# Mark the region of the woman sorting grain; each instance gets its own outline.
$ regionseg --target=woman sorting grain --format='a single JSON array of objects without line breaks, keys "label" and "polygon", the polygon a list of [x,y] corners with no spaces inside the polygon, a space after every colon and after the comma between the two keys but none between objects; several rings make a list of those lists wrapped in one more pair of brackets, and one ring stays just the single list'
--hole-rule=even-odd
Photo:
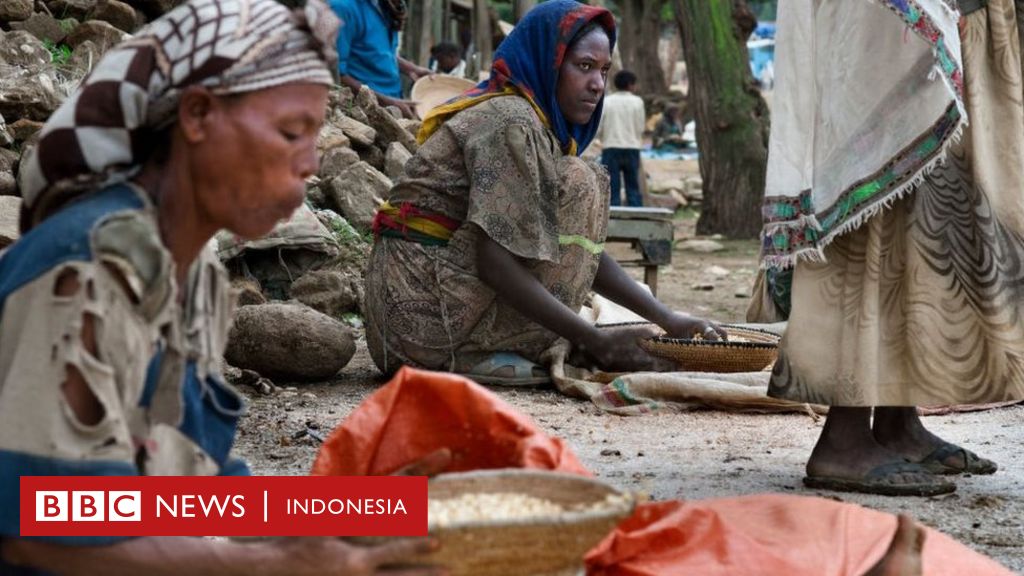
[{"label": "woman sorting grain", "polygon": [[[993,474],[996,465],[924,428],[914,406],[989,403],[1024,399],[1024,196],[1024,107],[1017,25],[1013,0],[839,2],[796,0],[780,5],[779,66],[768,173],[764,257],[774,271],[795,268],[792,284],[792,313],[768,392],[774,397],[831,406],[825,426],[806,467],[808,486],[885,494],[930,495],[954,491],[948,474]],[[785,274],[767,276],[775,294],[785,294]],[[815,50],[814,39],[825,39],[828,50]],[[766,293],[761,310],[774,309]]]},{"label": "woman sorting grain", "polygon": [[[37,149],[22,162],[23,236],[0,260],[0,574],[320,574],[371,575],[384,565],[425,551],[426,541],[404,542],[372,549],[355,549],[336,539],[293,539],[246,545],[193,538],[19,538],[19,477],[51,475],[247,475],[246,465],[229,457],[243,400],[218,374],[231,310],[228,278],[206,243],[222,228],[250,239],[265,234],[304,201],[304,179],[317,171],[316,140],[333,80],[331,56],[338,22],[320,0],[310,0],[304,10],[291,11],[273,0],[191,0],[167,14],[109,53],[44,127]],[[402,574],[434,574],[428,570],[408,570]]]},{"label": "woman sorting grain", "polygon": [[576,316],[591,289],[635,311],[674,336],[717,338],[718,328],[706,321],[670,311],[630,279],[602,247],[608,218],[606,173],[577,157],[590,142],[598,126],[615,31],[611,12],[568,0],[556,0],[537,5],[497,50],[490,80],[429,114],[420,134],[422,144],[375,220],[377,237],[367,275],[367,338],[372,357],[381,370],[390,374],[403,364],[462,373],[484,383],[526,384],[547,381],[546,372],[537,365],[541,355],[561,335],[591,362],[606,369],[635,370],[651,368],[656,362],[639,347],[638,339],[652,330],[600,331]]}]

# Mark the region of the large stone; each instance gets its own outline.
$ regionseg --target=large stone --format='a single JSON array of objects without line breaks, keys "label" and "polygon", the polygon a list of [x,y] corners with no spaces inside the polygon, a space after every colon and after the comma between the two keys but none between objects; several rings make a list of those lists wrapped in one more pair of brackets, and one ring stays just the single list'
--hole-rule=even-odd
[{"label": "large stone", "polygon": [[679,250],[701,253],[713,253],[725,250],[725,246],[720,243],[713,240],[699,239],[691,239],[680,243],[678,246]]},{"label": "large stone", "polygon": [[74,18],[80,21],[84,20],[86,17],[95,7],[97,0],[51,0],[47,5],[51,13],[59,18]]},{"label": "large stone", "polygon": [[342,147],[329,149],[322,157],[319,171],[319,175],[322,180],[326,181],[338,176],[350,167],[360,161],[360,157],[352,148]]},{"label": "large stone", "polygon": [[383,174],[365,162],[358,162],[328,182],[325,191],[339,213],[354,227],[361,232],[370,231],[379,200],[387,197],[392,185],[391,181]]},{"label": "large stone", "polygon": [[4,117],[0,114],[0,147],[5,147],[14,144],[14,138],[10,133]]},{"label": "large stone", "polygon": [[43,122],[22,118],[13,123],[8,126],[8,132],[16,142],[22,142],[30,140],[34,135],[42,129],[45,124]]},{"label": "large stone", "polygon": [[5,21],[9,22],[16,21],[24,21],[31,17],[33,13],[34,4],[33,0],[2,0],[0,3],[0,21]]},{"label": "large stone", "polygon": [[68,74],[75,78],[84,78],[96,65],[102,56],[100,48],[93,42],[89,40],[85,40],[76,47],[73,52],[71,57],[65,67]]},{"label": "large stone", "polygon": [[688,201],[695,202],[702,202],[703,198],[703,185],[701,177],[697,176],[686,178],[683,194]]},{"label": "large stone", "polygon": [[397,142],[393,142],[388,148],[385,157],[385,174],[394,181],[403,173],[405,164],[412,156],[410,152],[401,144]]},{"label": "large stone", "polygon": [[382,172],[385,170],[385,155],[383,150],[374,145],[366,148],[359,149],[358,152],[360,159],[370,165],[374,168]]},{"label": "large stone", "polygon": [[19,230],[20,214],[22,199],[14,196],[0,196],[0,250],[16,241],[20,237]]},{"label": "large stone", "polygon": [[409,152],[415,152],[418,146],[415,139],[399,122],[392,114],[378,104],[376,94],[364,85],[357,96],[356,100],[358,105],[366,113],[370,125],[377,131],[377,142],[384,149],[393,142],[400,142]]},{"label": "large stone", "polygon": [[351,141],[356,145],[363,148],[372,146],[378,134],[375,129],[357,120],[347,116],[341,115],[336,124]]},{"label": "large stone", "polygon": [[6,196],[17,195],[18,191],[16,181],[16,169],[19,159],[18,153],[8,149],[0,149],[0,196]]},{"label": "large stone", "polygon": [[417,136],[422,126],[422,121],[411,119],[400,119],[398,122],[405,130],[415,137]]},{"label": "large stone", "polygon": [[267,303],[267,299],[262,292],[259,283],[255,280],[242,277],[231,279],[232,289],[236,296],[236,303],[238,307],[253,305],[258,305]]},{"label": "large stone", "polygon": [[47,72],[35,72],[22,74],[7,81],[0,80],[0,114],[9,120],[27,118],[33,120],[44,121],[60,106],[60,100],[57,94],[53,78]]},{"label": "large stone", "polygon": [[0,171],[0,197],[5,196],[11,196],[15,197],[18,196],[18,190],[15,173],[4,171]]},{"label": "large stone", "polygon": [[0,148],[0,170],[14,171],[20,159],[19,153],[13,150],[2,148]]},{"label": "large stone", "polygon": [[97,0],[96,5],[87,18],[93,20],[104,21],[125,32],[130,33],[134,32],[139,24],[135,11],[132,7],[118,0]]},{"label": "large stone", "polygon": [[683,191],[686,187],[686,183],[681,178],[673,178],[675,179],[657,180],[653,181],[650,185],[650,192],[656,194],[667,194],[671,190]]},{"label": "large stone", "polygon": [[[52,59],[51,53],[46,47],[43,42],[25,30],[16,30],[4,33],[0,31],[0,64],[25,68],[37,68],[50,64]],[[0,77],[0,88],[6,85],[9,78]]]},{"label": "large stone", "polygon": [[236,313],[225,357],[231,365],[252,370],[276,380],[293,381],[328,380],[345,367],[355,353],[355,344],[347,327],[337,320],[304,305],[292,303],[272,303],[241,307]]},{"label": "large stone", "polygon": [[341,128],[331,123],[325,123],[319,134],[316,146],[318,151],[321,155],[329,150],[340,147],[350,147],[351,141]]},{"label": "large stone", "polygon": [[89,20],[78,25],[66,38],[66,43],[76,49],[86,41],[94,43],[101,53],[105,53],[111,48],[130,38],[130,35],[107,22],[96,20]]},{"label": "large stone", "polygon": [[360,300],[359,289],[362,280],[358,278],[354,279],[339,271],[331,270],[317,270],[306,274],[296,280],[291,287],[291,296],[302,303],[330,316],[340,319],[344,314],[358,310]]},{"label": "large stone", "polygon": [[23,22],[15,22],[11,24],[12,29],[17,30],[22,30],[31,34],[42,41],[48,41],[54,44],[57,44],[64,40],[70,28],[66,28],[61,22],[49,14],[39,13],[35,13]]},{"label": "large stone", "polygon": [[677,210],[681,205],[679,199],[683,198],[676,190],[672,190],[667,193],[653,193],[645,195],[644,200],[644,205],[650,207],[667,209],[673,211]]}]

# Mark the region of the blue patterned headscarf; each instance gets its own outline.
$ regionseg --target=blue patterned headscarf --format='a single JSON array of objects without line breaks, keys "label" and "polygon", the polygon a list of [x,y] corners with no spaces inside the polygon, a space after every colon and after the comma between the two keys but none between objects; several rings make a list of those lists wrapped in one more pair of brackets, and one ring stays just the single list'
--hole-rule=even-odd
[{"label": "blue patterned headscarf", "polygon": [[550,0],[534,7],[502,43],[496,53],[489,80],[482,82],[476,87],[432,111],[424,121],[419,137],[421,143],[454,114],[490,98],[508,94],[517,94],[529,100],[541,118],[557,137],[565,153],[580,155],[593,139],[599,124],[603,108],[603,97],[588,124],[582,125],[570,124],[563,115],[557,101],[557,88],[560,68],[568,51],[569,45],[582,28],[595,21],[607,32],[612,50],[615,42],[615,23],[612,14],[604,8],[588,6],[572,0]]}]

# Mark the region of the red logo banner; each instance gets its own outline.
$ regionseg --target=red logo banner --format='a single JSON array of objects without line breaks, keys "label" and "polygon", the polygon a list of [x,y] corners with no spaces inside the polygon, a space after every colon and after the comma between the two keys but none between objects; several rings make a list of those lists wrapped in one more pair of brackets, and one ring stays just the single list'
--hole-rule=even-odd
[{"label": "red logo banner", "polygon": [[21,477],[20,482],[20,536],[425,536],[427,532],[427,477],[351,477],[329,476],[301,477],[66,477]]}]

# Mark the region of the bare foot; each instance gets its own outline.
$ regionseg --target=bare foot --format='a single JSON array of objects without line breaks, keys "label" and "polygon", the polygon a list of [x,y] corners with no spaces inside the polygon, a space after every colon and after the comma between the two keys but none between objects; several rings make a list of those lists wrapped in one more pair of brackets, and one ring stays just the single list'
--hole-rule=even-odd
[{"label": "bare foot", "polygon": [[922,574],[922,553],[925,536],[925,532],[909,515],[901,514],[898,519],[898,527],[891,543],[885,554],[864,576],[918,576]]}]

